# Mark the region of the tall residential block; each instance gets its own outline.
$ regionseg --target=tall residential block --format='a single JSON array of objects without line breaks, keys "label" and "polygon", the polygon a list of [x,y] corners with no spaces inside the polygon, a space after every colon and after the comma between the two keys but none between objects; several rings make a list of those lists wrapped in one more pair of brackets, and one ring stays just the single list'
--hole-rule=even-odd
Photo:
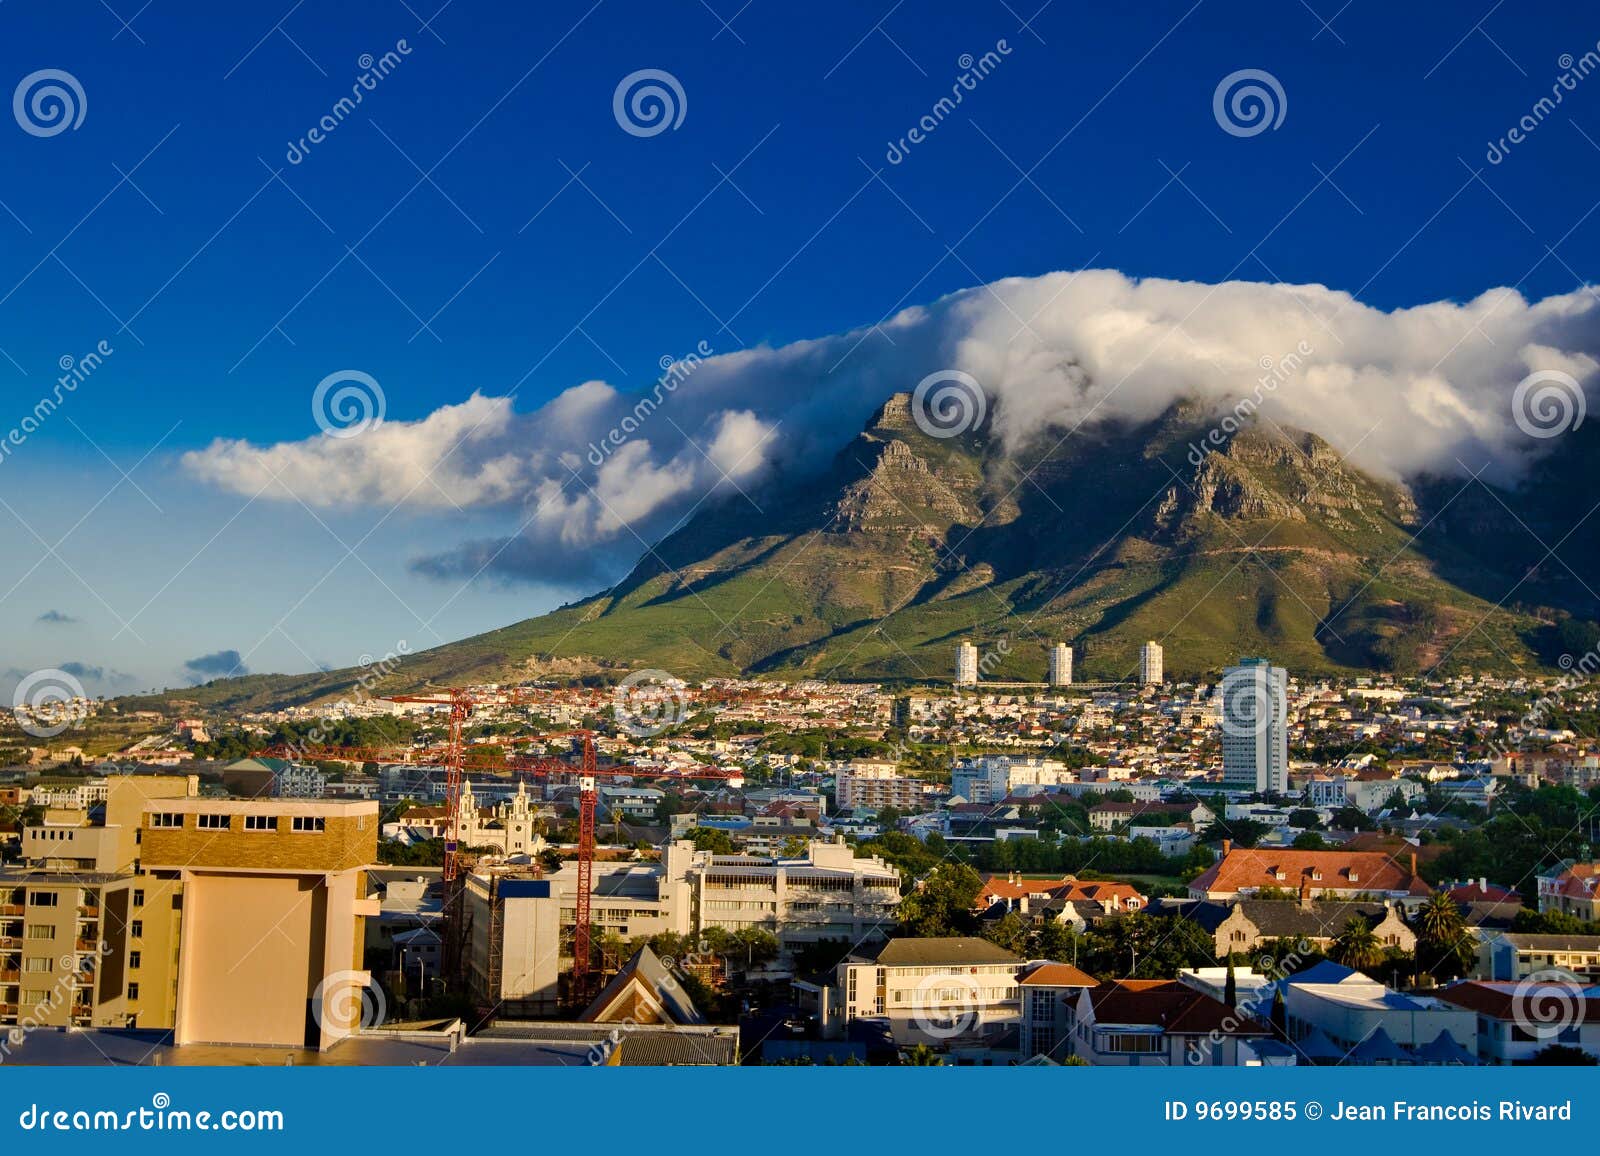
[{"label": "tall residential block", "polygon": [[975,645],[964,640],[957,646],[955,681],[957,685],[970,686],[978,684],[979,662],[978,651]]},{"label": "tall residential block", "polygon": [[1239,664],[1226,670],[1218,691],[1222,736],[1224,784],[1232,789],[1282,793],[1288,790],[1288,675],[1285,668],[1272,666],[1267,659],[1242,657]]},{"label": "tall residential block", "polygon": [[1140,648],[1139,669],[1139,676],[1141,685],[1153,685],[1162,683],[1164,676],[1164,661],[1163,648],[1154,641],[1148,641]]},{"label": "tall residential block", "polygon": [[1053,686],[1069,686],[1073,680],[1073,652],[1071,647],[1063,643],[1056,643],[1051,648],[1049,654],[1049,683]]}]

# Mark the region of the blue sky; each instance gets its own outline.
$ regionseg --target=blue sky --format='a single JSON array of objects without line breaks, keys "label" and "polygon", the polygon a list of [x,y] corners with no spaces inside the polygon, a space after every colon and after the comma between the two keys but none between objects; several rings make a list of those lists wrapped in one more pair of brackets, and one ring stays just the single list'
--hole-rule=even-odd
[{"label": "blue sky", "polygon": [[[849,330],[983,282],[1092,267],[1175,280],[1322,283],[1383,311],[1510,286],[1535,299],[1582,287],[1600,248],[1600,76],[1584,79],[1496,164],[1485,155],[1600,37],[1600,20],[1576,6],[1345,3],[1078,5],[990,0],[967,3],[481,3],[232,4],[202,11],[163,0],[68,4],[13,0],[0,7],[0,78],[10,87],[41,68],[69,72],[85,94],[82,124],[49,136],[0,125],[0,431],[15,427],[54,386],[59,364],[108,343],[104,363],[0,461],[0,674],[76,662],[93,691],[181,684],[192,660],[234,650],[248,670],[301,670],[436,644],[532,615],[596,587],[598,568],[580,538],[526,574],[419,571],[417,560],[517,532],[527,509],[514,500],[344,501],[329,493],[254,497],[185,466],[183,456],[229,438],[264,446],[319,437],[310,397],[327,375],[354,368],[380,382],[389,423],[417,422],[478,392],[527,414],[571,387],[597,378],[624,392],[650,389],[663,357],[787,343]],[[1218,82],[1242,68],[1270,72],[1286,95],[1282,124],[1250,137],[1224,132],[1212,110]],[[618,82],[642,68],[670,72],[685,94],[682,123],[650,137],[624,132],[612,110]],[[953,88],[964,64],[1005,42],[997,65],[897,164],[885,152]],[[358,83],[364,53],[379,57],[405,43],[393,68],[295,164],[285,155]]]}]

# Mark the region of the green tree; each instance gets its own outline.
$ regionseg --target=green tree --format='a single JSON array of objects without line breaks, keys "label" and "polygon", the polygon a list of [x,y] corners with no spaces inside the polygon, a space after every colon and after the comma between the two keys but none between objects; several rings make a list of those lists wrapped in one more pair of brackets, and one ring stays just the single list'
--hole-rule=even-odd
[{"label": "green tree", "polygon": [[1596,1066],[1600,1061],[1580,1048],[1571,1045],[1553,1044],[1542,1049],[1531,1056],[1527,1062],[1532,1065],[1547,1066]]},{"label": "green tree", "polygon": [[942,1056],[926,1044],[918,1044],[905,1049],[901,1053],[901,1066],[944,1066],[944,1060]]},{"label": "green tree", "polygon": [[1382,962],[1384,956],[1382,945],[1369,925],[1359,917],[1352,917],[1333,942],[1331,956],[1335,961],[1347,967],[1360,971],[1376,967]]},{"label": "green tree", "polygon": [[973,909],[983,881],[975,870],[964,864],[944,864],[926,876],[916,888],[904,898],[898,910],[899,923],[896,934],[915,937],[945,937],[971,935],[976,932],[977,920]]},{"label": "green tree", "polygon": [[1423,903],[1416,915],[1418,938],[1415,954],[1417,963],[1427,973],[1437,978],[1452,979],[1466,975],[1473,962],[1475,941],[1457,904],[1443,892],[1436,892]]}]

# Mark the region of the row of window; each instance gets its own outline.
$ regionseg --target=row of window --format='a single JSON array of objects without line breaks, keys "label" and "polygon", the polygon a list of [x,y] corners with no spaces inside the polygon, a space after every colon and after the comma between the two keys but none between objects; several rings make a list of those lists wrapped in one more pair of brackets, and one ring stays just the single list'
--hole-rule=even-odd
[{"label": "row of window", "polygon": [[[275,832],[280,830],[280,815],[244,814],[242,830],[258,832]],[[326,818],[321,816],[291,816],[290,831],[297,833],[320,833],[326,830]],[[227,814],[201,813],[196,815],[196,828],[200,830],[231,830],[233,816]],[[152,812],[149,817],[149,827],[153,829],[182,829],[184,825],[184,813]]]}]

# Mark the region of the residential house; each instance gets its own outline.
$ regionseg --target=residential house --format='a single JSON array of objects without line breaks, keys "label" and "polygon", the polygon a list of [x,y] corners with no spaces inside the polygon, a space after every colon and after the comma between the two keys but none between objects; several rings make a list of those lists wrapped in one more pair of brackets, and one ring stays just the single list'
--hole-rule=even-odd
[{"label": "residential house", "polygon": [[1586,922],[1600,922],[1600,861],[1580,862],[1567,861],[1555,874],[1538,877],[1538,908],[1540,912],[1554,911],[1573,916]]},{"label": "residential house", "polygon": [[1503,981],[1518,981],[1555,970],[1590,983],[1600,983],[1600,936],[1498,932],[1485,937],[1480,946],[1476,978]]},{"label": "residential house", "polygon": [[1270,1038],[1269,1026],[1177,980],[1111,980],[1078,992],[1070,1021],[1071,1054],[1095,1066],[1232,1066],[1252,1061],[1249,1043]]},{"label": "residential house", "polygon": [[1439,997],[1477,1016],[1477,1057],[1485,1064],[1502,1065],[1528,1062],[1534,1054],[1552,1045],[1577,1048],[1600,1061],[1600,986],[1582,985],[1557,979],[1546,982],[1492,982],[1465,980],[1442,989]]},{"label": "residential house", "polygon": [[1039,1055],[1058,1062],[1071,1053],[1073,1018],[1079,994],[1084,990],[1097,986],[1100,981],[1070,964],[1045,962],[1033,965],[1024,971],[1019,981],[1021,995],[1019,1052],[1023,1061]]},{"label": "residential house", "polygon": [[1382,853],[1339,850],[1303,851],[1286,848],[1253,849],[1235,848],[1225,839],[1220,860],[1189,884],[1191,898],[1225,900],[1247,897],[1266,891],[1300,894],[1304,887],[1319,898],[1354,899],[1375,896],[1413,904],[1430,894],[1432,890],[1417,872],[1415,853],[1403,860]]}]

